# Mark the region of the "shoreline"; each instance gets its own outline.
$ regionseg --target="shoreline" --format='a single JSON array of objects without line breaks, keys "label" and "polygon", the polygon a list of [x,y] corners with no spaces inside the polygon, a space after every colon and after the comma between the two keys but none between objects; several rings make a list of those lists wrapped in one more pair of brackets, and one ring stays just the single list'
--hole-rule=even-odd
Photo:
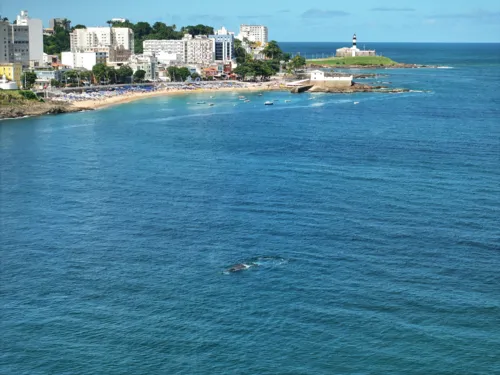
[{"label": "shoreline", "polygon": [[222,92],[247,92],[270,91],[286,91],[286,87],[266,85],[257,85],[251,86],[234,88],[230,87],[214,88],[203,88],[191,90],[179,89],[166,89],[149,92],[143,92],[131,93],[99,99],[94,99],[70,102],[68,106],[78,110],[97,110],[150,98],[165,96],[171,96],[195,94],[202,94]]}]

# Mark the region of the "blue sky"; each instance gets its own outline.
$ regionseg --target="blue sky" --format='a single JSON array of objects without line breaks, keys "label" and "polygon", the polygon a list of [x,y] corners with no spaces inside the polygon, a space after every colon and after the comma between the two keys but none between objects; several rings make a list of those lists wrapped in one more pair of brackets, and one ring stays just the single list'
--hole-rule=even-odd
[{"label": "blue sky", "polygon": [[298,0],[276,1],[264,0],[241,1],[235,0],[201,0],[181,1],[159,0],[90,0],[82,1],[60,0],[0,0],[0,14],[12,20],[21,9],[27,9],[31,17],[42,19],[47,26],[49,18],[59,17],[71,19],[73,25],[80,23],[89,26],[105,26],[106,20],[115,17],[129,18],[132,22],[145,21],[152,23],[159,21],[179,26],[202,23],[217,27],[224,25],[230,30],[237,31],[240,23],[264,24],[269,27],[270,38],[279,41],[349,41],[353,33],[357,32],[359,41],[378,42],[500,42],[500,1],[486,0],[467,1],[463,0],[448,1],[428,0],[413,1],[399,0],[364,0],[336,2],[332,0],[318,0],[310,1]]}]

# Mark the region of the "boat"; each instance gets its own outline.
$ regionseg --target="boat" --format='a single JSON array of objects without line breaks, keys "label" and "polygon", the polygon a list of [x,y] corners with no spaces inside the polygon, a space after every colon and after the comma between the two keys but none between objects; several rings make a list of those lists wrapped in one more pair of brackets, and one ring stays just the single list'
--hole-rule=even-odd
[{"label": "boat", "polygon": [[243,101],[246,103],[249,103],[251,101],[247,99]]},{"label": "boat", "polygon": [[285,103],[287,103],[291,102],[291,100],[285,100]]},{"label": "boat", "polygon": [[272,101],[267,101],[264,103],[266,106],[270,105],[274,105],[274,102]]},{"label": "boat", "polygon": [[200,101],[202,102],[198,102],[195,104],[206,104],[206,102],[204,101]]},{"label": "boat", "polygon": [[214,106],[214,103],[209,103],[209,106]]},{"label": "boat", "polygon": [[241,99],[245,99],[245,96],[240,96],[238,97],[241,101]]},{"label": "boat", "polygon": [[258,96],[263,96],[263,94],[261,93],[259,93]]},{"label": "boat", "polygon": [[354,102],[355,105],[360,103],[358,102]]}]

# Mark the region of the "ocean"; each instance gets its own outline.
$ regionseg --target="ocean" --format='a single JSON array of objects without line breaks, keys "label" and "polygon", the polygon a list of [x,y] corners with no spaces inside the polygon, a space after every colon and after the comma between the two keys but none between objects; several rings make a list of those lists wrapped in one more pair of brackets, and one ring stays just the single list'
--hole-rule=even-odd
[{"label": "ocean", "polygon": [[[249,104],[238,100],[238,93],[199,94],[152,98],[97,111],[0,122],[0,288],[0,374],[489,374],[500,374],[500,44],[397,44],[371,45],[399,62],[441,64],[445,69],[379,70],[380,76],[362,81],[412,89],[408,93],[302,94],[271,92],[248,94]],[[331,44],[283,44],[285,51],[326,54]],[[252,266],[235,274],[226,271],[239,262]],[[212,107],[195,104],[201,100],[216,104]],[[264,100],[277,100],[274,106],[263,106]]]}]

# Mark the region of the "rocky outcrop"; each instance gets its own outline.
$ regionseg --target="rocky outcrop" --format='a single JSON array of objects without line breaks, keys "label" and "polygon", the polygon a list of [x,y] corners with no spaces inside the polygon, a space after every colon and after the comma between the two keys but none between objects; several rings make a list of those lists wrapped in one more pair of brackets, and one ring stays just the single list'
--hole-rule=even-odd
[{"label": "rocky outcrop", "polygon": [[73,107],[68,104],[45,102],[36,102],[31,101],[23,103],[18,103],[11,105],[4,105],[0,106],[0,119],[25,117],[28,116],[36,116],[48,114],[56,114],[76,112],[82,111],[87,109]]},{"label": "rocky outcrop", "polygon": [[373,86],[362,84],[357,83],[353,83],[350,87],[327,87],[319,85],[308,86],[304,86],[296,87],[291,90],[291,93],[315,92],[330,93],[346,93],[369,92],[394,93],[409,92],[409,89],[399,88],[389,88],[385,86]]}]

